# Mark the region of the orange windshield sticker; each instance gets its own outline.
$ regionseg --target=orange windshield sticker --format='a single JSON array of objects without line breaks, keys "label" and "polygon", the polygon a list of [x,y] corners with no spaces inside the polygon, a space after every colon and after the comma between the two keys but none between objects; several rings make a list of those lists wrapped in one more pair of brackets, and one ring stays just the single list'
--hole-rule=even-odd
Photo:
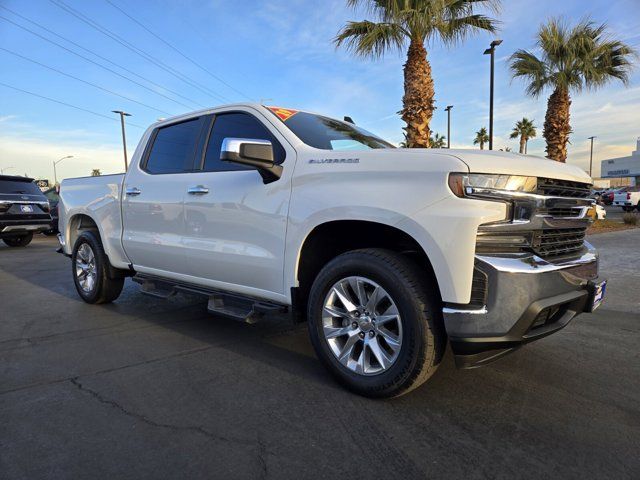
[{"label": "orange windshield sticker", "polygon": [[284,122],[290,118],[298,112],[297,110],[283,108],[277,107],[268,107],[274,114]]}]

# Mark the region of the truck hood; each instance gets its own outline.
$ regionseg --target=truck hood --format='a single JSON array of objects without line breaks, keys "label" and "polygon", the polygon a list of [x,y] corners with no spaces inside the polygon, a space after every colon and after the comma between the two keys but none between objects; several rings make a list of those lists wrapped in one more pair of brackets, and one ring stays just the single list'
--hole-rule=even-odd
[{"label": "truck hood", "polygon": [[437,150],[442,153],[447,153],[456,157],[467,165],[470,172],[475,173],[506,174],[541,177],[587,183],[592,184],[592,179],[586,172],[577,166],[559,162],[536,156],[519,154],[508,152],[453,149],[451,150]]}]

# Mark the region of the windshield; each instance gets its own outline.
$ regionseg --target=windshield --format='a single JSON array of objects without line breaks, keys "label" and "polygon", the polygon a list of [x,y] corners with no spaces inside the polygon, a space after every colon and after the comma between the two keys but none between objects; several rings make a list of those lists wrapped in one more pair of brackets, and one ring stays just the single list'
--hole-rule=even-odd
[{"label": "windshield", "polygon": [[362,150],[388,148],[395,148],[394,146],[371,133],[350,123],[319,115],[275,107],[267,108],[284,123],[299,139],[309,146],[326,150]]}]

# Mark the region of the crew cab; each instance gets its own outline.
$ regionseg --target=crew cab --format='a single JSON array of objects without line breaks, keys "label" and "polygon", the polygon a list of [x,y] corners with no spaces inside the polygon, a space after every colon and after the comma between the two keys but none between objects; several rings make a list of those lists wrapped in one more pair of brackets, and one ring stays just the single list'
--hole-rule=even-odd
[{"label": "crew cab", "polygon": [[372,397],[400,396],[432,376],[449,344],[460,368],[479,367],[529,342],[559,330],[580,313],[591,311],[601,303],[605,282],[598,277],[598,253],[583,237],[592,217],[591,180],[580,168],[531,156],[467,150],[401,149],[347,121],[302,111],[248,103],[204,110],[157,122],[143,134],[126,174],[64,180],[60,191],[59,218],[61,251],[71,257],[73,278],[80,297],[91,304],[116,300],[126,277],[131,275],[145,293],[163,298],[181,290],[207,296],[209,311],[251,323],[264,317],[267,312],[289,311],[296,321],[308,321],[309,334],[318,357],[338,381],[355,392]]},{"label": "crew cab", "polygon": [[624,211],[630,212],[637,208],[640,212],[640,186],[631,186],[633,187],[628,187],[623,191],[618,192],[614,194],[613,205],[622,207]]},{"label": "crew cab", "polygon": [[34,232],[44,232],[50,228],[51,219],[49,203],[32,178],[17,176],[0,175],[0,238],[7,245],[11,247],[23,247],[29,244],[32,240]]}]

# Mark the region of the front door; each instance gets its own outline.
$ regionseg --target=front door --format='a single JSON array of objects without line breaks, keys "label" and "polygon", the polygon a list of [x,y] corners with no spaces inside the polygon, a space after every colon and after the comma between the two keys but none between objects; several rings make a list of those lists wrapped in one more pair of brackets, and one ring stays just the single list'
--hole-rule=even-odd
[{"label": "front door", "polygon": [[183,243],[185,231],[184,208],[184,200],[193,170],[195,159],[198,155],[208,117],[204,116],[160,127],[152,133],[148,146],[140,162],[131,165],[125,179],[123,199],[123,248],[138,272],[157,274],[161,276],[165,273],[188,274]]},{"label": "front door", "polygon": [[[190,274],[211,286],[246,294],[269,297],[268,293],[283,294],[283,267],[286,227],[290,194],[290,178],[296,153],[272,126],[246,110],[215,115],[207,144],[201,172],[189,176],[191,193],[185,199],[185,211],[186,227],[185,244]],[[272,142],[275,162],[282,163],[287,159],[282,178],[266,185],[259,173],[254,169],[220,160],[220,151],[223,138],[267,139]]]}]

